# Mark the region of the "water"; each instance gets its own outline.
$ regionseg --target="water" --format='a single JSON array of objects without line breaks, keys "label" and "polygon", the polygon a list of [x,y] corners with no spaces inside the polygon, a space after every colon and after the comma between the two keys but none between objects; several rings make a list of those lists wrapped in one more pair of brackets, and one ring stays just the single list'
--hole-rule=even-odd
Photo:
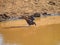
[{"label": "water", "polygon": [[3,36],[4,35],[0,34],[0,45],[3,45]]},{"label": "water", "polygon": [[[1,33],[0,38],[0,42],[1,40],[0,45],[2,45],[2,43],[5,45],[59,45],[60,43],[60,24],[55,24],[53,25],[44,26],[36,27],[32,26],[27,28],[26,27],[18,28],[12,28],[4,29],[0,30]],[[4,44],[3,41],[3,39],[4,40]],[[4,36],[2,36],[3,34]],[[4,37],[4,39],[2,38]]]},{"label": "water", "polygon": [[[26,25],[27,25],[25,21],[20,20],[14,21],[4,22],[0,23],[0,45],[60,45],[60,20],[59,22],[60,18],[60,17],[47,17],[39,20],[38,18],[36,21],[37,25],[35,26],[25,26]],[[25,25],[23,26],[21,25]],[[20,23],[21,22],[23,23]]]}]

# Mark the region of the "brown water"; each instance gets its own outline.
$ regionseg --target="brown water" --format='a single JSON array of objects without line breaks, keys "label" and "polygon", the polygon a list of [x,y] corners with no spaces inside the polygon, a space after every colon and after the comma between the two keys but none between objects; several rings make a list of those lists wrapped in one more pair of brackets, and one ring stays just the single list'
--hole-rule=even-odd
[{"label": "brown water", "polygon": [[[27,24],[25,20],[19,20],[4,22],[0,23],[0,45],[60,45],[60,17],[58,16],[53,17],[52,15],[52,17],[48,17],[44,18],[40,19],[42,18],[39,19],[39,18],[35,20],[35,21],[37,25],[35,26],[26,26]],[[21,22],[21,23],[20,24],[20,22]]]},{"label": "brown water", "polygon": [[13,28],[9,27],[11,28],[4,28],[2,29],[1,27],[0,32],[3,36],[4,42],[5,45],[10,45],[8,44],[13,45],[60,45],[60,24],[53,24],[55,25],[42,26],[37,27],[33,26],[28,27],[24,27],[18,28],[20,27],[16,28],[17,27]]}]

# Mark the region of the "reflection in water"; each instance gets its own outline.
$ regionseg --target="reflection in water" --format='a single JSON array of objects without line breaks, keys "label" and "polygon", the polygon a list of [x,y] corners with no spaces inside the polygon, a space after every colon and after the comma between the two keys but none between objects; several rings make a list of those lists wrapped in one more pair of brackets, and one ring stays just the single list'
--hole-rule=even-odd
[{"label": "reflection in water", "polygon": [[15,43],[6,43],[3,45],[18,45]]},{"label": "reflection in water", "polygon": [[3,36],[4,35],[0,34],[0,45],[3,45]]}]

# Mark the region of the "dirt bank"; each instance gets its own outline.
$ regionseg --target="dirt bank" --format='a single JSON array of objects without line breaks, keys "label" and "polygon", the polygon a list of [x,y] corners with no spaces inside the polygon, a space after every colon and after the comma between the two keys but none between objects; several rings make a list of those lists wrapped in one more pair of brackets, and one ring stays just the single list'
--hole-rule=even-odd
[{"label": "dirt bank", "polygon": [[[50,16],[48,17],[36,18],[35,21],[37,25],[36,26],[49,25],[56,24],[60,24],[60,16]],[[27,22],[23,19],[24,20],[15,20],[3,22],[0,23],[0,27],[5,27],[18,26],[28,26]]]}]

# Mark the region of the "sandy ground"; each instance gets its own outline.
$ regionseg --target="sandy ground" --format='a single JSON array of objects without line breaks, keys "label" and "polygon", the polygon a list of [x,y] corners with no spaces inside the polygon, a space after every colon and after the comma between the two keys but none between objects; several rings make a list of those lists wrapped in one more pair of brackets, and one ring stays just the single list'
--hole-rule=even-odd
[{"label": "sandy ground", "polygon": [[60,17],[58,16],[51,16],[53,17],[48,17],[38,18],[37,17],[35,21],[37,25],[36,26],[32,25],[34,26],[28,26],[25,20],[17,20],[5,22],[0,23],[0,27],[1,25],[0,30],[0,39],[3,39],[1,40],[0,40],[2,44],[3,45],[60,45]]}]

